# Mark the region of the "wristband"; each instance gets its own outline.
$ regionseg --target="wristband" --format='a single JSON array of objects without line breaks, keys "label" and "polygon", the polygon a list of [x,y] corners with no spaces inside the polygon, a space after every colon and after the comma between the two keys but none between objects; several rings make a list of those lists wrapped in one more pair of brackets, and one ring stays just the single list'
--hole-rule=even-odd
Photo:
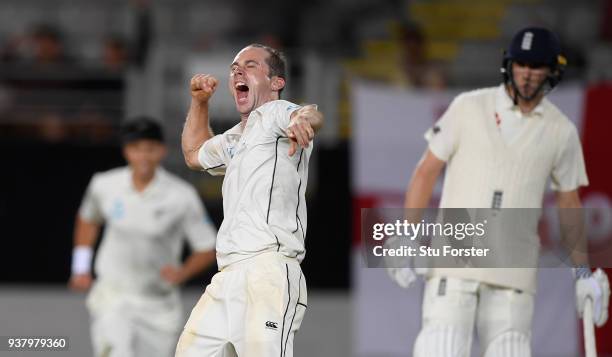
[{"label": "wristband", "polygon": [[71,271],[73,275],[84,274],[90,273],[91,268],[91,264],[93,253],[93,251],[91,247],[83,245],[79,245],[73,249],[73,253]]},{"label": "wristband", "polygon": [[587,265],[578,265],[572,269],[574,274],[575,279],[585,279],[590,277],[592,273],[590,267]]}]

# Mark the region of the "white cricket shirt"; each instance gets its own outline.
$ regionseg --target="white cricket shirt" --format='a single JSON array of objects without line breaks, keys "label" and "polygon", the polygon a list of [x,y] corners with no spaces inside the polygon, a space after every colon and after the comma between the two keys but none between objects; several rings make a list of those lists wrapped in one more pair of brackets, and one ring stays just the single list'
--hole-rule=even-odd
[{"label": "white cricket shirt", "polygon": [[[574,125],[558,108],[545,98],[532,112],[526,115],[519,114],[503,86],[477,90],[459,95],[436,124],[426,134],[431,152],[440,159],[447,162],[440,208],[528,208],[541,208],[547,181],[551,181],[552,189],[559,191],[571,191],[588,184],[582,151],[577,131]],[[535,290],[535,269],[437,269],[432,273],[473,279],[529,291]],[[513,115],[524,121],[510,139],[505,141],[498,125],[499,121],[517,120]],[[537,260],[537,227],[526,223],[523,227],[517,227],[516,235],[527,236],[534,240],[535,251],[531,252]],[[529,232],[519,231],[530,228]]]},{"label": "white cricket shirt", "polygon": [[179,265],[185,236],[193,251],[203,251],[213,249],[215,242],[215,229],[206,212],[195,189],[183,180],[161,168],[157,169],[154,178],[141,193],[133,188],[131,169],[127,166],[95,174],[91,180],[80,208],[79,215],[84,221],[105,224],[104,234],[95,260],[95,271],[100,281],[108,282],[119,289],[147,294],[164,295],[177,289],[161,279],[160,271],[166,264]]},{"label": "white cricket shirt", "polygon": [[305,197],[308,175],[308,165],[313,146],[312,141],[307,149],[299,148],[293,156],[288,155],[290,142],[285,133],[292,112],[301,107],[285,100],[275,100],[262,105],[250,113],[243,132],[239,124],[222,134],[215,136],[204,143],[198,153],[199,161],[204,170],[214,175],[225,175],[222,188],[224,215],[224,219],[218,233],[216,247],[218,264],[220,269],[235,262],[252,257],[264,252],[276,251],[301,262],[305,254],[305,240],[307,225],[307,215]]}]

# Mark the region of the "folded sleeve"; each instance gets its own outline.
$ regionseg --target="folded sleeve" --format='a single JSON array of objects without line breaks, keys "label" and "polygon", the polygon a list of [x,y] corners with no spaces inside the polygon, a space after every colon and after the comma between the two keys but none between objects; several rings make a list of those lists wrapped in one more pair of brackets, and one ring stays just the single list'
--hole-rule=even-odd
[{"label": "folded sleeve", "polygon": [[224,175],[227,167],[233,155],[234,149],[240,139],[240,123],[222,134],[217,135],[205,142],[200,148],[198,152],[198,160],[204,171],[205,171],[212,175]]},{"label": "folded sleeve", "polygon": [[442,116],[431,128],[427,130],[424,136],[428,143],[429,150],[439,159],[446,162],[450,159],[457,149],[459,144],[461,120],[462,113],[461,108],[462,104],[461,95],[453,101]]}]

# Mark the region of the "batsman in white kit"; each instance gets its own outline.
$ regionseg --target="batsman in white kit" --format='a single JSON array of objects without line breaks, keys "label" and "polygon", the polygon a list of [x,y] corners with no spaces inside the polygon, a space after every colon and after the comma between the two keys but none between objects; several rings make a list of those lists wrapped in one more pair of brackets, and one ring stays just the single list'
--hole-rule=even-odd
[{"label": "batsman in white kit", "polygon": [[[582,207],[577,189],[588,184],[580,142],[576,128],[558,108],[544,97],[560,81],[566,64],[556,36],[545,28],[524,28],[516,34],[504,56],[502,68],[504,83],[500,86],[467,92],[456,97],[445,113],[426,135],[429,145],[413,174],[405,199],[405,208],[427,208],[437,178],[446,165],[440,208],[541,208],[546,186],[549,178],[560,209]],[[422,326],[413,348],[414,357],[431,357],[470,356],[473,332],[476,327],[481,347],[481,355],[487,357],[523,357],[531,355],[530,341],[536,279],[536,261],[533,266],[522,268],[435,268],[419,270],[426,278],[422,315]],[[601,269],[591,272],[586,254],[584,250],[573,252],[571,257],[575,267],[577,309],[581,316],[588,297],[593,303],[593,320],[598,327],[606,323],[609,294],[609,283],[606,275]],[[415,280],[417,271],[410,268],[389,267],[388,272],[400,286],[407,287]]]},{"label": "batsman in white kit", "polygon": [[[185,181],[163,169],[160,164],[166,153],[161,126],[154,120],[145,117],[127,121],[121,128],[122,150],[128,166],[97,173],[91,179],[77,216],[75,231],[75,240],[70,287],[79,291],[87,291],[91,287],[87,300],[87,306],[91,316],[91,335],[95,357],[129,357],[172,356],[183,320],[178,285],[199,273],[214,262],[215,229],[206,212],[195,189]],[[95,283],[90,272],[93,249],[102,225],[106,228],[95,260]],[[193,252],[182,265],[180,259],[186,237]]]},{"label": "batsman in white kit", "polygon": [[293,356],[293,337],[299,328],[307,307],[306,281],[299,265],[305,254],[305,239],[307,226],[305,194],[308,176],[308,166],[313,147],[312,141],[316,130],[322,125],[322,115],[311,105],[302,107],[279,99],[285,84],[285,60],[280,52],[264,45],[253,44],[241,49],[230,66],[229,87],[241,119],[237,125],[222,134],[214,135],[209,125],[208,107],[218,81],[210,75],[198,74],[190,82],[192,99],[183,133],[182,144],[186,162],[190,168],[205,171],[214,175],[225,175],[222,186],[224,219],[218,233],[216,247],[219,270],[192,311],[177,345],[176,357],[232,356]]}]

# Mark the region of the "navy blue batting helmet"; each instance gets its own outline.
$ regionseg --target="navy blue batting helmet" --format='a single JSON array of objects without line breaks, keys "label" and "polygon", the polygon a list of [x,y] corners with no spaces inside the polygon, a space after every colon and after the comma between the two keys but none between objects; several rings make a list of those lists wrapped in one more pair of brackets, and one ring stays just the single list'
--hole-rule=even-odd
[{"label": "navy blue batting helmet", "polygon": [[533,27],[529,27],[520,31],[514,36],[506,53],[506,57],[511,60],[537,65],[546,65],[552,67],[556,66],[558,62],[558,56],[561,55],[561,49],[559,41],[555,35],[550,31],[544,28]]},{"label": "navy blue batting helmet", "polygon": [[550,74],[545,82],[548,88],[543,88],[547,93],[561,81],[567,62],[565,58],[561,53],[561,48],[560,43],[556,35],[547,29],[539,27],[528,27],[519,31],[513,38],[508,48],[504,53],[503,61],[501,71],[505,82],[513,83],[512,72],[512,62],[520,63],[533,66],[546,66],[551,69]]}]

